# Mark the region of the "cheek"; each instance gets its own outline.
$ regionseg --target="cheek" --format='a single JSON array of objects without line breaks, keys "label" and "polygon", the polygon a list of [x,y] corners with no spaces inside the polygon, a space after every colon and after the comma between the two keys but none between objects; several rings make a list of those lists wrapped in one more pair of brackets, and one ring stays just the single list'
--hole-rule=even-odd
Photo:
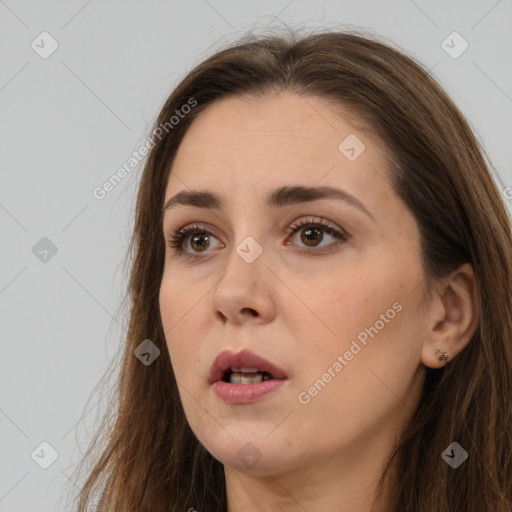
[{"label": "cheek", "polygon": [[[306,294],[306,289],[296,291],[298,296],[306,297],[307,312],[301,307],[302,317],[293,317],[295,334],[302,341],[301,351],[303,360],[297,359],[296,366],[300,368],[305,359],[310,363],[301,379],[300,386],[310,386],[330,370],[338,376],[329,380],[329,375],[325,375],[325,380],[343,382],[343,386],[360,388],[367,378],[372,378],[371,368],[388,376],[394,360],[409,366],[419,360],[421,335],[418,320],[417,293],[411,293],[417,283],[416,275],[399,276],[397,271],[383,265],[367,266],[365,272],[334,274],[330,280],[323,280]],[[339,356],[344,359],[340,363]]]},{"label": "cheek", "polygon": [[392,287],[380,277],[367,268],[363,271],[353,272],[341,272],[330,275],[328,279],[318,280],[303,289],[294,290],[297,296],[302,299],[302,303],[298,306],[297,325],[301,325],[313,335],[314,340],[314,334],[323,336],[325,340],[324,348],[342,349],[346,341],[350,346],[350,340],[366,328],[372,326],[379,319],[379,315],[391,309],[389,316],[394,316],[393,304],[400,297],[400,292]]},{"label": "cheek", "polygon": [[297,416],[304,423],[326,424],[319,427],[325,437],[339,436],[329,427],[334,424],[342,426],[343,435],[354,440],[364,431],[371,431],[388,420],[393,422],[415,404],[411,394],[420,359],[420,345],[415,337],[415,305],[409,298],[405,299],[385,286],[378,294],[374,289],[370,301],[362,289],[349,297],[342,289],[329,289],[332,301],[324,302],[322,319],[334,333],[325,336],[309,337],[313,341],[301,355],[302,361],[309,361],[307,366],[295,383],[294,396],[297,406]]},{"label": "cheek", "polygon": [[[198,382],[199,374],[204,368],[202,361],[205,357],[205,334],[209,311],[209,297],[208,293],[209,287],[198,283],[193,285],[180,279],[176,274],[165,273],[161,285],[159,295],[159,304],[165,338],[174,372],[177,380],[188,388]],[[206,378],[205,374],[200,376]]]}]

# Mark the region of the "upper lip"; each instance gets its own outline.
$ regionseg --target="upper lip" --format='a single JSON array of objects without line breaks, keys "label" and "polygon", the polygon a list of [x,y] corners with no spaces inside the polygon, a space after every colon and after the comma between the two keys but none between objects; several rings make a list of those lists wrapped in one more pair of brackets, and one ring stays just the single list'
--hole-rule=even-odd
[{"label": "upper lip", "polygon": [[272,363],[261,357],[246,349],[236,352],[226,350],[217,355],[213,363],[210,372],[210,383],[212,384],[217,381],[222,380],[227,370],[231,369],[248,368],[257,368],[261,371],[265,371],[271,374],[274,379],[283,379],[287,378],[286,372]]}]

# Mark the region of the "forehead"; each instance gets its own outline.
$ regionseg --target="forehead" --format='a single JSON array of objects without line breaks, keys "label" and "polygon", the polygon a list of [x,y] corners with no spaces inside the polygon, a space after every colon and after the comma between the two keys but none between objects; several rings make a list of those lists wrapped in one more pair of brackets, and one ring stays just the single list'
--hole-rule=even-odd
[{"label": "forehead", "polygon": [[385,150],[378,139],[360,128],[362,124],[352,113],[324,98],[299,96],[293,92],[260,96],[235,96],[217,100],[198,115],[189,128],[178,149],[169,178],[166,197],[188,187],[215,189],[219,191],[254,191],[274,185],[300,184],[307,186],[341,186],[354,195],[372,197],[371,189],[383,188],[383,175],[387,166]]},{"label": "forehead", "polygon": [[265,143],[279,146],[286,137],[310,139],[317,142],[326,141],[326,148],[332,148],[332,142],[338,140],[341,135],[357,131],[362,132],[353,125],[358,122],[357,115],[331,100],[315,96],[309,97],[287,92],[276,94],[269,93],[262,96],[242,95],[233,96],[217,100],[200,113],[189,128],[179,148],[182,152],[188,149],[200,149],[206,145],[215,145],[220,150],[227,145],[231,146],[241,144],[243,138],[249,136],[255,138],[268,138]]}]

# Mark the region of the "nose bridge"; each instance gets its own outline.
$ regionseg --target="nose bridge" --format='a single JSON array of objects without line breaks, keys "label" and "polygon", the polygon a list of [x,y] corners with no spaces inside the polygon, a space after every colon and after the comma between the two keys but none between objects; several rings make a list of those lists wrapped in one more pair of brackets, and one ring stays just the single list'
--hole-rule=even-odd
[{"label": "nose bridge", "polygon": [[230,252],[226,262],[225,271],[213,290],[212,306],[214,314],[222,313],[222,316],[236,322],[241,320],[244,312],[251,311],[253,316],[261,316],[266,317],[271,315],[272,305],[271,289],[267,289],[269,282],[265,277],[267,259],[262,238],[264,234],[260,228],[250,230],[246,227],[252,225],[247,218],[233,225],[233,244],[230,248]]},{"label": "nose bridge", "polygon": [[236,262],[235,254],[247,264],[251,265],[260,258],[264,251],[264,243],[263,238],[266,237],[265,227],[261,221],[262,217],[262,212],[258,210],[258,202],[253,197],[253,201],[241,203],[233,212],[233,217],[235,220],[232,224],[233,249],[234,249],[230,262]]},{"label": "nose bridge", "polygon": [[254,286],[263,269],[266,258],[263,239],[261,235],[252,230],[254,236],[245,231],[240,230],[237,232],[235,228],[235,233],[233,239],[233,245],[230,250],[227,263],[227,270],[229,274],[239,280],[239,284],[250,282],[252,287]]}]

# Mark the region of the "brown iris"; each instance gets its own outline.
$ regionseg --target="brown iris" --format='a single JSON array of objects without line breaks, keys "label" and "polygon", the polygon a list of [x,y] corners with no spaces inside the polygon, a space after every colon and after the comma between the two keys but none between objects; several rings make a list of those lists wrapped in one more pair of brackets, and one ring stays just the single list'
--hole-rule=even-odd
[{"label": "brown iris", "polygon": [[317,245],[313,242],[321,242],[323,238],[322,230],[318,228],[308,228],[301,231],[301,239],[306,245],[311,246]]},{"label": "brown iris", "polygon": [[[198,251],[198,252],[202,252],[209,247],[209,236],[201,233],[195,233],[191,238],[191,244],[194,250],[200,249]],[[207,244],[205,245],[201,245],[201,243],[205,243],[206,240]]]}]

